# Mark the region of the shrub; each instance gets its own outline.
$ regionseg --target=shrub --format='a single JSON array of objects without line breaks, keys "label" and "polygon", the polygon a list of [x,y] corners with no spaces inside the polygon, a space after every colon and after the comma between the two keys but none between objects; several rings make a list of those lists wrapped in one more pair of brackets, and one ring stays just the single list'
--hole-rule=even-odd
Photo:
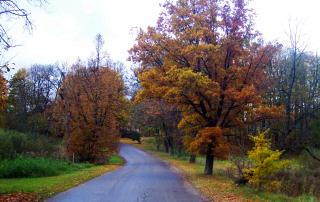
[{"label": "shrub", "polygon": [[236,184],[240,185],[245,184],[248,182],[248,179],[246,179],[244,171],[249,168],[250,168],[250,164],[251,165],[249,160],[246,156],[242,156],[238,155],[236,156],[231,156],[229,159],[232,164],[232,166],[228,167],[226,171],[226,175],[233,180]]},{"label": "shrub", "polygon": [[281,182],[282,187],[281,185],[280,191],[290,196],[295,196],[293,197],[299,196],[305,194],[310,194],[319,198],[320,200],[320,168],[313,170],[292,170],[283,172],[279,172],[276,177]]},{"label": "shrub", "polygon": [[[296,158],[298,166],[293,167],[289,170],[282,171],[275,176],[283,183],[280,190],[281,192],[291,196],[308,195],[312,195],[318,197],[320,200],[320,162],[311,157],[307,152],[302,152],[300,156]],[[320,151],[314,150],[312,151],[318,156],[320,155]]]},{"label": "shrub", "polygon": [[134,141],[139,141],[137,142],[141,143],[141,137],[140,133],[136,132],[137,131],[123,129],[122,131],[121,129],[121,137],[124,138],[129,138],[133,140]]},{"label": "shrub", "polygon": [[35,157],[20,156],[14,159],[0,161],[0,178],[10,178],[33,177],[38,177],[53,176],[58,175],[62,173],[70,172],[78,170],[92,166],[91,164],[71,164],[65,161],[47,158]]},{"label": "shrub", "polygon": [[253,162],[253,167],[245,170],[245,176],[250,184],[255,187],[259,189],[263,189],[272,190],[276,189],[280,187],[280,181],[272,179],[274,175],[283,169],[288,166],[288,161],[284,160],[280,160],[280,157],[283,151],[271,150],[271,141],[264,136],[267,131],[262,133],[254,137],[253,135],[251,138],[254,143],[254,148],[248,152],[248,158]]},{"label": "shrub", "polygon": [[6,137],[2,135],[0,135],[0,159],[12,158],[14,155],[14,148],[13,143],[10,138]]},{"label": "shrub", "polygon": [[57,141],[51,138],[47,137],[43,135],[33,134],[27,134],[9,130],[0,129],[0,159],[11,159],[15,158],[19,155],[25,155],[27,154],[35,156],[51,156],[55,153],[57,153],[61,150]]},{"label": "shrub", "polygon": [[[300,155],[298,159],[300,163],[300,165],[303,165],[304,169],[311,169],[309,170],[319,169],[320,167],[320,161],[317,160],[310,156],[310,154],[305,151],[303,151]],[[320,149],[313,148],[309,148],[309,149],[315,156],[320,157]]]}]

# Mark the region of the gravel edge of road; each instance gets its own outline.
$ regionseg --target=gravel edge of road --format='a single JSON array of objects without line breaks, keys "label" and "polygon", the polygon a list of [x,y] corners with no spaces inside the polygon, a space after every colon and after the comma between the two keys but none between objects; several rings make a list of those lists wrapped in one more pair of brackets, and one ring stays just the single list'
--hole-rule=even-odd
[{"label": "gravel edge of road", "polygon": [[204,202],[213,202],[210,200],[195,187],[194,186],[191,182],[187,179],[185,174],[177,168],[169,163],[159,158],[157,159],[159,159],[165,163],[170,169],[171,170],[181,177],[181,178],[183,181],[184,186],[195,194],[199,196],[202,200]]}]

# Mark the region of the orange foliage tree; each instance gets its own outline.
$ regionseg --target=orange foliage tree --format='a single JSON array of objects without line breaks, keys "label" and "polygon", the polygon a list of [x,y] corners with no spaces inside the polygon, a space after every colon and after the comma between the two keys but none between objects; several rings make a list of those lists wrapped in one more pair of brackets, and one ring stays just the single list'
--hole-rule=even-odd
[{"label": "orange foliage tree", "polygon": [[75,65],[72,70],[66,76],[58,93],[58,97],[51,112],[55,123],[56,131],[59,135],[64,137],[66,155],[70,156],[74,155],[80,161],[86,161],[96,163],[104,163],[110,155],[117,150],[119,135],[119,125],[124,113],[125,100],[124,93],[124,84],[119,74],[115,71],[109,68],[88,67],[88,68],[79,65]]},{"label": "orange foliage tree", "polygon": [[266,68],[276,52],[280,49],[279,45],[267,44],[263,43],[258,32],[253,29],[253,15],[245,0],[178,0],[175,4],[168,2],[164,5],[165,12],[161,14],[155,27],[148,27],[147,31],[141,30],[136,39],[136,43],[130,51],[130,60],[140,65],[138,71],[142,89],[135,98],[139,101],[145,99],[163,99],[168,103],[176,106],[181,110],[183,117],[178,127],[198,130],[197,135],[187,142],[187,146],[191,152],[203,152],[206,156],[205,174],[212,174],[214,158],[227,156],[228,146],[225,137],[229,129],[268,118],[272,118],[281,114],[282,107],[267,106],[263,98],[263,94],[266,88],[270,87],[271,82],[267,77]]},{"label": "orange foliage tree", "polygon": [[8,93],[7,80],[5,79],[2,71],[0,71],[0,110],[3,110],[5,108],[7,101],[8,97]]}]

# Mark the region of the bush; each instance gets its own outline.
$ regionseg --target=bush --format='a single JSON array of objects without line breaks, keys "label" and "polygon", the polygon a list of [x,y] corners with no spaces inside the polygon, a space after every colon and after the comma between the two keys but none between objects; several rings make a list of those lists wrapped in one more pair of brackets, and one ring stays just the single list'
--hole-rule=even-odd
[{"label": "bush", "polygon": [[[282,182],[281,191],[286,194],[292,196],[298,196],[307,194],[315,196],[320,200],[320,162],[311,157],[307,152],[303,152],[298,158],[296,158],[298,166],[293,167],[289,170],[283,171],[277,174],[276,178]],[[320,156],[320,150],[314,150],[315,155]]]},{"label": "bush", "polygon": [[121,130],[121,137],[124,138],[129,138],[133,140],[134,141],[139,141],[137,142],[141,143],[141,137],[140,133],[137,132],[132,130],[128,130],[124,129],[125,130]]},{"label": "bush", "polygon": [[[310,154],[305,151],[303,151],[300,155],[298,159],[300,163],[304,168],[305,169],[312,170],[320,168],[320,161],[317,160],[310,156]],[[309,148],[309,149],[313,154],[319,158],[320,156],[320,149],[313,148]]]},{"label": "bush", "polygon": [[71,164],[65,161],[51,159],[47,158],[19,156],[15,159],[5,160],[0,161],[0,178],[11,178],[34,177],[38,177],[53,176],[78,170],[93,166],[90,164]]},{"label": "bush", "polygon": [[305,194],[310,194],[319,198],[320,200],[320,168],[317,169],[312,171],[310,170],[293,170],[281,172],[277,174],[276,178],[280,180],[282,185],[280,189],[281,192],[286,194],[290,196],[299,196]]},{"label": "bush", "polygon": [[0,135],[0,159],[4,159],[11,158],[15,155],[15,152],[13,143],[11,139],[2,135]]},{"label": "bush", "polygon": [[265,134],[267,131],[256,136],[251,138],[254,142],[254,148],[248,152],[248,158],[253,162],[253,167],[245,170],[245,176],[250,184],[255,187],[259,189],[275,190],[280,187],[280,181],[271,178],[283,169],[288,166],[288,161],[284,160],[280,160],[280,157],[283,152],[276,150],[271,150],[271,144],[270,140],[266,139]]},{"label": "bush", "polygon": [[27,134],[9,130],[0,129],[0,159],[11,159],[15,158],[20,155],[25,155],[27,154],[35,156],[52,156],[56,153],[59,153],[60,149],[59,145],[57,141],[51,138],[42,135],[34,134]]},{"label": "bush", "polygon": [[228,167],[226,171],[225,171],[227,176],[233,180],[236,184],[241,185],[246,184],[248,181],[248,179],[246,179],[244,171],[252,166],[247,156],[234,155],[236,156],[230,156],[229,160],[230,160],[232,166]]}]

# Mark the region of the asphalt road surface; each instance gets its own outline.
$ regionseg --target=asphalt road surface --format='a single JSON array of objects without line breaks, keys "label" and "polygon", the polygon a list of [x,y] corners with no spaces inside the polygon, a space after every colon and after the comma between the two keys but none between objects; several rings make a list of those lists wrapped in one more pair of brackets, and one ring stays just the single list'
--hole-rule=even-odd
[{"label": "asphalt road surface", "polygon": [[103,175],[78,186],[67,191],[63,192],[48,200],[50,202],[132,202],[198,202],[202,201],[201,198],[193,188],[182,180],[183,179],[164,163],[158,159],[136,148],[129,145],[121,145],[120,153],[126,160],[126,164],[121,168],[115,171]]}]

